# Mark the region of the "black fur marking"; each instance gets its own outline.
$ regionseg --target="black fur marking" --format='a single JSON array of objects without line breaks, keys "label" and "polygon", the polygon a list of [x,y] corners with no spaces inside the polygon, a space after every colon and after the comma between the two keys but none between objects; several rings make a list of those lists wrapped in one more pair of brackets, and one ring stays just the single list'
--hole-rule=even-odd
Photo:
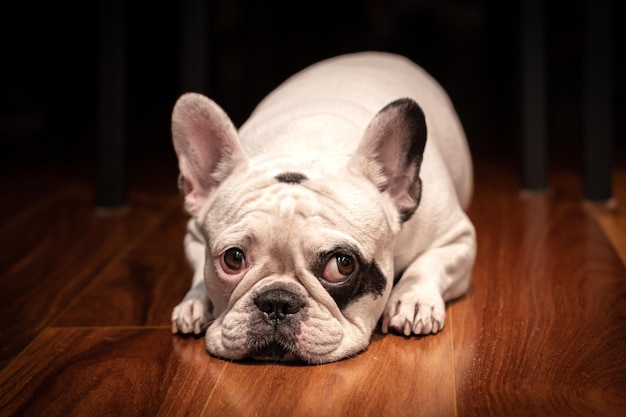
[{"label": "black fur marking", "polygon": [[406,130],[409,135],[406,139],[408,141],[403,148],[406,155],[405,164],[409,165],[417,159],[418,167],[419,168],[427,139],[427,127],[424,113],[418,103],[411,99],[407,98],[403,98],[394,101],[385,106],[379,113],[390,111],[398,111],[399,115],[402,119],[403,124],[406,126]]},{"label": "black fur marking", "polygon": [[286,172],[275,176],[275,179],[282,183],[295,184],[299,184],[303,181],[308,179],[305,175],[300,173],[294,172]]},{"label": "black fur marking", "polygon": [[416,202],[415,207],[404,210],[400,209],[400,220],[403,223],[409,220],[420,203],[422,191],[422,187],[421,180],[419,176],[425,147],[427,139],[427,127],[424,113],[420,106],[413,100],[408,98],[401,98],[390,103],[381,110],[381,113],[391,111],[397,112],[397,116],[401,119],[405,134],[402,146],[402,151],[405,155],[405,172],[411,165],[415,165],[415,170],[414,185],[409,188],[408,193]]},{"label": "black fur marking", "polygon": [[[342,310],[355,301],[366,295],[371,295],[375,298],[383,294],[387,280],[378,266],[374,261],[370,263],[365,262],[362,255],[358,249],[350,246],[339,246],[330,251],[320,254],[318,258],[313,264],[311,269],[316,275],[324,287],[335,301],[338,307]],[[325,281],[322,277],[323,270],[328,261],[338,253],[345,253],[353,256],[357,264],[357,268],[347,280],[341,283],[335,284]]]}]

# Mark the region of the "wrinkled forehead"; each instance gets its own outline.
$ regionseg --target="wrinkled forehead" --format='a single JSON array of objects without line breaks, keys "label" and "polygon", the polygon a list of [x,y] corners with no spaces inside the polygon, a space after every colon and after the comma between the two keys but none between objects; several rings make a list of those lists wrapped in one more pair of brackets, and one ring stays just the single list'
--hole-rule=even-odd
[{"label": "wrinkled forehead", "polygon": [[263,239],[265,244],[286,242],[308,246],[321,239],[353,240],[365,252],[374,252],[377,238],[387,228],[388,221],[377,194],[377,190],[360,179],[339,173],[322,178],[311,178],[304,172],[291,170],[261,175],[251,175],[242,180],[223,183],[212,203],[205,222],[209,236],[229,236],[252,239]]}]

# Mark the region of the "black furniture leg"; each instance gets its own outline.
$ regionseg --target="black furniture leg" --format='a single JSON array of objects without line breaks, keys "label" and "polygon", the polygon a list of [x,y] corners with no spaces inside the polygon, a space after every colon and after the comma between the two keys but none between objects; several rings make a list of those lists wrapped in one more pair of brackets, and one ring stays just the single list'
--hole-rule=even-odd
[{"label": "black furniture leg", "polygon": [[544,18],[545,13],[542,0],[523,0],[521,5],[522,33],[521,57],[522,69],[522,159],[522,185],[524,189],[534,191],[547,189],[547,164],[546,69]]},{"label": "black furniture leg", "polygon": [[610,200],[612,196],[612,125],[613,121],[612,106],[612,50],[611,27],[611,0],[586,0],[585,20],[584,71],[584,165],[584,198],[593,201],[601,201]]},{"label": "black furniture leg", "polygon": [[103,208],[114,208],[122,206],[125,202],[125,24],[125,6],[123,0],[99,0],[99,9],[100,58],[99,67],[99,97],[97,151],[97,185],[96,206]]}]

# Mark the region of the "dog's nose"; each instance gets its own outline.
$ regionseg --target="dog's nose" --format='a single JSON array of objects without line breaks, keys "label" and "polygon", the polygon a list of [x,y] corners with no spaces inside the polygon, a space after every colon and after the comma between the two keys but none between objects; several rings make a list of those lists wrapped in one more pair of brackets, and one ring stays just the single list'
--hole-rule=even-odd
[{"label": "dog's nose", "polygon": [[284,320],[288,315],[292,315],[296,313],[305,305],[299,296],[289,291],[281,289],[273,289],[262,293],[255,298],[254,301],[259,310],[267,314],[268,318],[271,320]]}]

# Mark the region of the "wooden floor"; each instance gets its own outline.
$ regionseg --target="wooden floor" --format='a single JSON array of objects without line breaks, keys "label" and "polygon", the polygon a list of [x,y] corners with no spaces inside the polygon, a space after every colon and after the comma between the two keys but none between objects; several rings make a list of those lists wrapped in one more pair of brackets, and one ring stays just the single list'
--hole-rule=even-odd
[{"label": "wooden floor", "polygon": [[550,193],[526,195],[519,192],[519,179],[512,165],[490,161],[476,163],[477,186],[470,213],[478,232],[478,253],[470,294],[449,305],[445,330],[438,335],[419,338],[375,334],[368,350],[355,358],[321,366],[239,363],[212,358],[205,352],[203,339],[174,337],[170,332],[170,312],[189,286],[190,272],[182,252],[185,217],[177,197],[174,167],[137,167],[131,172],[130,205],[123,211],[103,213],[93,209],[94,189],[89,181],[70,168],[8,173],[1,178],[2,195],[0,237],[0,416],[135,416],[489,416],[626,416],[626,169],[615,171],[617,207],[612,209],[582,203],[579,177],[567,170],[552,172]]}]

